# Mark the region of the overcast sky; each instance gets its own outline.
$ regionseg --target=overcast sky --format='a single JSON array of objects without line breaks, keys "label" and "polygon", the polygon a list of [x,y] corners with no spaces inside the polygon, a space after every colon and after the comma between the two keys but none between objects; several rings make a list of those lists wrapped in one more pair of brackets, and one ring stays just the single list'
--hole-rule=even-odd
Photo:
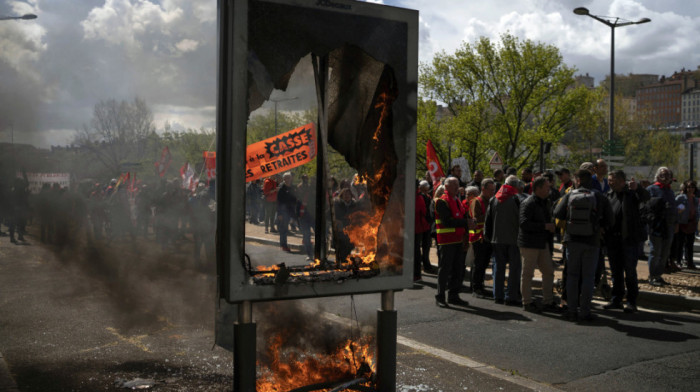
[{"label": "overcast sky", "polygon": [[[34,13],[39,19],[24,21],[0,21],[0,142],[9,142],[13,132],[15,141],[42,146],[69,143],[75,130],[90,122],[94,105],[101,100],[144,98],[154,111],[156,125],[160,130],[167,119],[177,129],[215,126],[216,78],[216,0],[24,0],[0,0],[0,16]],[[647,16],[652,23],[616,28],[616,74],[645,73],[668,75],[681,68],[694,69],[700,65],[698,42],[700,35],[700,2],[692,0],[385,0],[374,2],[420,10],[420,61],[427,62],[439,51],[453,52],[463,42],[473,42],[481,36],[497,39],[505,31],[518,37],[553,44],[559,48],[567,64],[594,77],[597,85],[610,70],[610,28],[588,17],[572,14],[573,7],[586,6],[592,14],[616,16],[633,21]],[[286,102],[286,109],[294,109],[295,102]]]}]

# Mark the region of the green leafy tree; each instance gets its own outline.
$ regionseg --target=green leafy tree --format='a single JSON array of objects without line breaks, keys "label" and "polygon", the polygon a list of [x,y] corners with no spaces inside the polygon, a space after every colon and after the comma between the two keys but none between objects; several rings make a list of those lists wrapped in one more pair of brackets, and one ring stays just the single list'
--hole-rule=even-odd
[{"label": "green leafy tree", "polygon": [[561,55],[556,47],[527,40],[522,42],[510,34],[504,34],[498,45],[484,37],[472,44],[464,43],[454,54],[438,53],[430,64],[422,64],[420,79],[421,93],[431,99],[446,103],[455,118],[451,126],[458,128],[459,138],[450,138],[466,156],[472,168],[486,169],[486,152],[497,151],[506,164],[517,167],[532,164],[539,152],[540,140],[557,143],[566,132],[574,127],[576,114],[584,108],[588,91],[584,86],[574,87],[574,69],[564,65]]}]

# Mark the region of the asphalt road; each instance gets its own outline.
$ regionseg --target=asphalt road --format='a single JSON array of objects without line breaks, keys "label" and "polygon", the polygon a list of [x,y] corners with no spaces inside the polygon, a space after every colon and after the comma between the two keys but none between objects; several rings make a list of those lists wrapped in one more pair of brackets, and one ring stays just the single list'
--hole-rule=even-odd
[{"label": "asphalt road", "polygon": [[[0,350],[20,391],[67,391],[125,390],[118,385],[121,380],[149,379],[157,382],[154,391],[232,390],[232,355],[213,344],[214,282],[210,268],[201,268],[188,257],[187,246],[162,251],[151,242],[125,240],[88,248],[46,249],[30,240],[31,246],[14,246],[4,237],[0,239]],[[397,390],[404,392],[420,391],[507,390],[696,390],[700,376],[700,315],[697,311],[646,309],[635,315],[599,310],[602,319],[591,325],[567,323],[557,315],[536,315],[464,295],[471,306],[459,309],[438,309],[433,301],[435,278],[427,275],[424,285],[395,294],[399,320],[397,367]],[[379,294],[294,301],[302,308],[311,310],[310,315],[321,313],[345,323],[356,314],[363,324],[371,326],[375,323]],[[259,320],[264,307],[256,305],[253,316]],[[262,255],[270,250],[262,246],[258,247]],[[276,305],[289,308],[290,301]]]}]

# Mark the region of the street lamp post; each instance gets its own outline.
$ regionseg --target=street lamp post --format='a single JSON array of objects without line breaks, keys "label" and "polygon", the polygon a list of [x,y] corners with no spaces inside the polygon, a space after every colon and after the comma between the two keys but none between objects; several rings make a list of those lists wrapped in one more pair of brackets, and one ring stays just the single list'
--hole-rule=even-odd
[{"label": "street lamp post", "polygon": [[32,14],[24,14],[26,15],[18,16],[0,16],[0,21],[3,20],[29,20],[36,19],[38,15]]},{"label": "street lamp post", "polygon": [[626,21],[618,17],[599,16],[590,14],[588,9],[584,7],[578,7],[573,10],[574,14],[588,16],[610,27],[611,29],[611,52],[610,75],[610,95],[609,102],[610,106],[609,115],[609,138],[610,148],[613,148],[614,113],[614,87],[615,89],[614,78],[615,73],[614,66],[614,54],[615,28],[636,24],[646,23],[652,21],[648,18],[643,18],[637,21]]},{"label": "street lamp post", "polygon": [[274,102],[274,118],[275,123],[274,125],[275,133],[276,135],[278,131],[277,110],[279,101],[280,102],[282,102],[294,100],[298,99],[298,97],[293,97],[289,98],[284,98],[270,99],[270,101]]}]

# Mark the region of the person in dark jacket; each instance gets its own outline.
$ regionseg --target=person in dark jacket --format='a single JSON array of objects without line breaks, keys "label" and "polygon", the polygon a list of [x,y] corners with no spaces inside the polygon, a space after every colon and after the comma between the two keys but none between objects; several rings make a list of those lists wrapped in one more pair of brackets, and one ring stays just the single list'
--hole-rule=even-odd
[{"label": "person in dark jacket", "polygon": [[[520,291],[521,257],[517,242],[518,233],[520,200],[517,196],[519,192],[517,186],[520,180],[514,175],[510,175],[494,197],[490,200],[486,215],[486,219],[484,229],[485,237],[491,243],[494,256],[494,260],[492,268],[493,274],[493,295],[496,303],[516,306],[520,306]],[[509,267],[508,285],[505,289],[505,273],[506,265]]]},{"label": "person in dark jacket", "polygon": [[285,172],[283,176],[283,182],[278,189],[277,196],[278,232],[279,230],[280,246],[282,251],[290,253],[291,250],[288,245],[287,238],[289,227],[289,222],[295,215],[297,200],[295,189],[292,185],[292,176],[291,172]]},{"label": "person in dark jacket", "polygon": [[[428,181],[422,180],[419,184],[418,192],[416,198],[416,203],[421,200],[425,206],[425,220],[427,221],[428,229],[421,233],[419,246],[420,246],[420,261],[424,272],[432,274],[436,273],[436,269],[431,264],[429,255],[432,239],[431,235],[433,230],[435,218],[434,215],[434,210],[431,206],[432,202],[430,195],[430,185]],[[419,234],[417,230],[415,234]],[[418,240],[418,236],[416,236],[416,240]]]},{"label": "person in dark jacket", "polygon": [[673,259],[678,263],[677,267],[679,270],[684,254],[686,263],[688,269],[696,269],[693,259],[695,236],[697,229],[699,215],[698,210],[697,183],[693,180],[686,180],[681,186],[681,194],[676,197],[676,202],[679,213],[679,228],[674,237],[674,247],[672,251]]},{"label": "person in dark jacket", "polygon": [[549,198],[550,186],[546,177],[538,177],[532,183],[533,194],[523,201],[520,208],[518,242],[522,260],[522,269],[521,288],[523,307],[526,311],[539,312],[540,310],[533,301],[531,289],[535,266],[539,269],[542,275],[543,306],[546,311],[557,311],[558,307],[554,304],[553,291],[553,267],[551,254],[549,250],[550,239],[554,232],[555,226],[552,220]]},{"label": "person in dark jacket", "polygon": [[422,248],[423,238],[426,237],[430,240],[430,233],[431,227],[428,218],[428,208],[424,199],[421,193],[420,186],[416,188],[415,207],[414,243],[414,265],[413,278],[414,282],[422,279],[421,269],[422,259],[423,261]]},{"label": "person in dark jacket", "polygon": [[674,234],[677,227],[678,219],[675,196],[670,187],[673,178],[672,173],[667,167],[661,167],[656,171],[655,182],[646,189],[650,195],[649,205],[659,205],[662,207],[655,212],[652,220],[649,224],[649,236],[650,248],[648,264],[649,266],[649,283],[654,286],[660,286],[666,284],[662,277],[666,264],[667,259],[669,258]]},{"label": "person in dark jacket", "polygon": [[348,188],[342,188],[334,201],[334,213],[335,225],[334,230],[335,242],[334,247],[336,251],[336,260],[339,262],[346,262],[354,246],[344,229],[351,225],[351,216],[358,208],[355,202],[352,198],[352,191]]},{"label": "person in dark jacket", "polygon": [[[567,244],[567,293],[568,311],[565,317],[572,321],[579,319],[586,321],[592,321],[595,317],[590,313],[592,297],[595,283],[595,275],[599,254],[601,230],[606,231],[613,223],[613,213],[608,198],[600,192],[592,191],[592,175],[590,171],[585,169],[580,169],[575,173],[577,189],[563,196],[554,211],[554,216],[558,219],[567,221],[567,230],[563,239]],[[592,195],[594,199],[593,207],[585,222],[572,219],[570,205],[573,196],[577,198],[584,194]],[[573,233],[572,223],[580,224],[591,227],[590,235]],[[579,290],[579,279],[581,285]]]},{"label": "person in dark jacket", "polygon": [[633,177],[627,184],[625,172],[621,170],[614,170],[609,174],[607,183],[611,189],[607,192],[607,196],[610,201],[615,223],[605,233],[605,240],[608,250],[608,256],[613,282],[612,297],[610,303],[604,305],[604,309],[623,309],[622,301],[625,294],[625,285],[627,288],[627,303],[623,311],[630,313],[637,311],[636,300],[639,293],[637,275],[638,243],[647,236],[641,223],[640,205],[649,199],[649,194],[645,189],[638,185]]}]

